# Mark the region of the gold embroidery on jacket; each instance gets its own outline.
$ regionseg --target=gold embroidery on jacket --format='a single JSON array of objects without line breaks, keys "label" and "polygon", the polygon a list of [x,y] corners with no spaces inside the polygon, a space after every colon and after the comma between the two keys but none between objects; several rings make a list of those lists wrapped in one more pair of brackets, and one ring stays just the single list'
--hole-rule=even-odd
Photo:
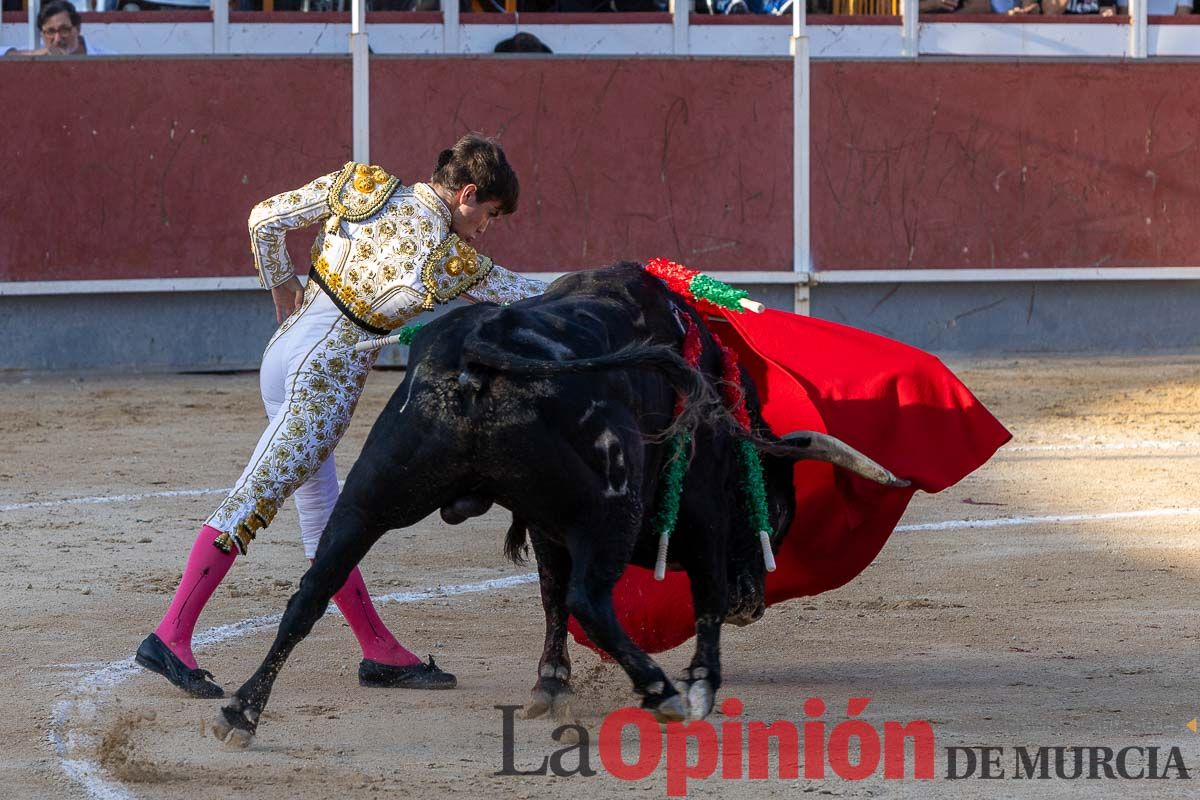
[{"label": "gold embroidery on jacket", "polygon": [[[452,217],[444,202],[440,199],[431,187],[422,183],[413,184],[413,196],[438,215],[448,230],[452,225]],[[422,221],[423,232],[430,232],[432,225],[427,221]]]},{"label": "gold embroidery on jacket", "polygon": [[492,261],[461,240],[456,234],[451,233],[428,254],[421,271],[421,278],[427,292],[421,307],[427,310],[435,307],[435,303],[445,303],[457,297],[485,278],[492,266]]},{"label": "gold embroidery on jacket", "polygon": [[[349,162],[338,175],[328,193],[327,202],[331,216],[326,224],[326,231],[330,233],[336,232],[342,221],[359,222],[367,219],[380,211],[399,187],[400,180],[379,167]],[[351,184],[355,192],[346,192],[347,182]]]}]

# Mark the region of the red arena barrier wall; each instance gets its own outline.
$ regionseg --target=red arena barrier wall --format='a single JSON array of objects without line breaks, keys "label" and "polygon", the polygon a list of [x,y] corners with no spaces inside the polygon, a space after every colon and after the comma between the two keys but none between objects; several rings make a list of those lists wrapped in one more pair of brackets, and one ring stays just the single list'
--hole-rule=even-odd
[{"label": "red arena barrier wall", "polygon": [[812,234],[815,263],[822,268],[1154,267],[1195,265],[1200,235],[1194,222],[1200,212],[1200,145],[1200,63],[1006,63],[933,61],[909,63],[821,63],[815,68],[812,108]]},{"label": "red arena barrier wall", "polygon": [[[1193,175],[1199,174],[1200,64],[938,62],[815,62],[812,105],[812,242],[817,268],[1082,267],[1187,266],[1200,243],[1194,220],[1200,205]],[[664,254],[703,269],[791,269],[791,63],[784,60],[383,58],[372,61],[372,159],[408,181],[427,179],[438,150],[469,129],[500,135],[522,179],[521,209],[489,232],[484,248],[502,264],[529,271],[557,271]],[[9,110],[2,142],[0,281],[250,275],[245,219],[253,203],[338,167],[350,158],[350,66],[347,58],[238,58],[18,61],[0,64],[0,102]],[[292,253],[304,264],[307,237],[296,235]]]}]

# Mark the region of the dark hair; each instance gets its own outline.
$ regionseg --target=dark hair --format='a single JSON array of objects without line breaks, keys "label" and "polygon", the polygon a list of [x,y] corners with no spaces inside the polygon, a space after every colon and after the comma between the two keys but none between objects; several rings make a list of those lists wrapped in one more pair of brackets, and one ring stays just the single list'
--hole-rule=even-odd
[{"label": "dark hair", "polygon": [[64,12],[68,14],[71,23],[73,27],[78,28],[81,26],[81,18],[75,6],[68,0],[51,0],[40,8],[37,19],[37,23],[39,30],[41,29],[47,19]]},{"label": "dark hair", "polygon": [[519,32],[512,37],[501,41],[494,47],[494,52],[499,53],[553,53],[551,49],[534,35],[526,32]]},{"label": "dark hair", "polygon": [[500,145],[493,139],[476,134],[467,134],[458,140],[451,148],[441,151],[438,157],[437,166],[429,181],[456,192],[467,184],[475,184],[477,188],[476,199],[482,203],[498,200],[500,213],[511,214],[516,210],[519,196],[519,182]]}]

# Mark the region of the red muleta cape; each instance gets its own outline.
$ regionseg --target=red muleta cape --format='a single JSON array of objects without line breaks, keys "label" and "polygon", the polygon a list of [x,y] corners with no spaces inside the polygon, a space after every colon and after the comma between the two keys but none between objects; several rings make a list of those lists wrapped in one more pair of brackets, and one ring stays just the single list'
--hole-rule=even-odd
[{"label": "red muleta cape", "polygon": [[[734,351],[757,385],[764,419],[778,436],[801,429],[823,432],[836,436],[913,484],[905,489],[887,488],[822,462],[799,462],[795,467],[796,515],[776,557],[778,568],[766,578],[766,604],[835,589],[857,576],[879,553],[917,489],[933,493],[949,487],[985,463],[1012,436],[938,358],[910,346],[844,325],[769,309],[763,314],[726,312],[710,318],[710,327]],[[683,571],[669,572],[663,582],[655,581],[651,570],[629,565],[612,593],[617,616],[629,636],[648,653],[677,647],[695,634],[689,579]],[[572,617],[569,627],[577,642],[596,649]]]}]

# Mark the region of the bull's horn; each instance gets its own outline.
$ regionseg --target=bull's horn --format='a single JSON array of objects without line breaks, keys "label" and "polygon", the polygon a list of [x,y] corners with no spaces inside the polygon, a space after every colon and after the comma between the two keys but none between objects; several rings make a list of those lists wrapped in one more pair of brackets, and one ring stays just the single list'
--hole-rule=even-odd
[{"label": "bull's horn", "polygon": [[804,459],[825,461],[844,468],[880,484],[893,487],[905,487],[910,485],[909,481],[900,478],[870,458],[835,437],[822,433],[810,431],[796,431],[781,438],[784,443],[803,450],[803,455],[798,455],[798,459]]}]

